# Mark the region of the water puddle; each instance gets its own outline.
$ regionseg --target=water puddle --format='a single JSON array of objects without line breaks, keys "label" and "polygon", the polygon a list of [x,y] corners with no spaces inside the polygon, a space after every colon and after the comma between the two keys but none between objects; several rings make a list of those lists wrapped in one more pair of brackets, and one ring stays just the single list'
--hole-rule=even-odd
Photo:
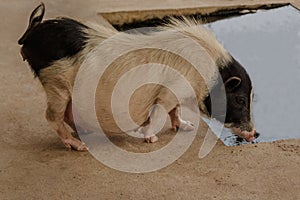
[{"label": "water puddle", "polygon": [[[258,11],[257,13],[218,21],[205,25],[212,30],[225,47],[248,71],[252,80],[254,88],[253,117],[256,128],[261,134],[258,141],[270,141],[295,138],[300,138],[300,122],[298,117],[300,109],[300,11],[291,6],[287,6],[265,11]],[[247,142],[238,140],[226,128],[221,135],[222,141],[227,145],[235,145],[244,144]]]}]

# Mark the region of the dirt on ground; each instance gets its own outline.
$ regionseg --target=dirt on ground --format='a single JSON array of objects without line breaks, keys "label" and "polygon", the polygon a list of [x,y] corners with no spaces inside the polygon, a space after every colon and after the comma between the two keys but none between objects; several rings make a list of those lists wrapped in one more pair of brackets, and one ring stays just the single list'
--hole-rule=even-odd
[{"label": "dirt on ground", "polygon": [[[49,126],[44,117],[46,105],[45,95],[39,80],[35,79],[27,63],[23,62],[19,53],[18,39],[23,33],[27,25],[29,14],[39,2],[33,1],[2,0],[0,4],[1,29],[0,58],[0,121],[2,132],[0,136],[0,199],[244,199],[300,199],[300,140],[289,140],[230,147],[226,147],[219,141],[210,154],[201,160],[198,156],[199,148],[203,141],[203,134],[208,127],[202,125],[193,143],[183,156],[170,165],[160,170],[150,173],[133,174],[121,172],[110,168],[99,162],[88,152],[67,151],[56,134]],[[154,148],[173,137],[174,133],[168,131],[161,135],[158,144],[147,144],[140,140],[133,141],[139,144],[141,149],[149,149]],[[64,4],[59,1],[51,1],[46,7],[47,17],[64,8],[69,9],[72,5]],[[129,147],[131,141],[121,136],[116,139],[119,146]],[[78,16],[82,16],[85,11],[84,9],[77,9]],[[88,11],[92,10],[92,5],[89,5]]]}]

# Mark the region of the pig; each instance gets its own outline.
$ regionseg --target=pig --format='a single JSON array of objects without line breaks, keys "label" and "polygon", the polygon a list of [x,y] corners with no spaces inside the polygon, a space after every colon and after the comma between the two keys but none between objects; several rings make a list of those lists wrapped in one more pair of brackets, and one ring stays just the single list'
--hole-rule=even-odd
[{"label": "pig", "polygon": [[[73,136],[66,126],[67,125],[76,131],[72,110],[72,98],[74,83],[78,72],[90,57],[95,57],[100,63],[105,57],[98,51],[108,51],[119,48],[123,45],[136,45],[141,46],[148,43],[157,43],[166,44],[172,41],[179,41],[183,38],[190,37],[203,47],[203,51],[195,52],[187,45],[181,43],[182,49],[188,51],[212,65],[199,64],[204,73],[200,75],[182,59],[175,55],[158,50],[148,49],[129,53],[121,58],[106,71],[106,75],[100,81],[98,90],[100,101],[96,104],[97,116],[105,132],[122,132],[112,120],[110,106],[111,96],[113,87],[120,75],[121,71],[125,72],[133,68],[127,63],[144,64],[155,62],[170,65],[184,76],[191,84],[196,94],[199,112],[222,121],[223,116],[225,120],[225,126],[231,129],[233,133],[243,138],[249,142],[258,137],[252,121],[252,103],[253,89],[249,75],[237,60],[233,58],[217,40],[212,33],[195,20],[183,19],[171,19],[169,23],[161,28],[160,32],[141,34],[135,34],[121,33],[114,29],[99,24],[85,23],[73,19],[62,17],[47,20],[43,20],[46,6],[42,3],[31,13],[28,28],[18,42],[21,46],[21,55],[28,63],[35,76],[39,78],[46,92],[47,100],[46,119],[58,134],[65,146],[80,151],[88,150],[87,145]],[[195,128],[192,122],[182,119],[180,115],[180,105],[172,93],[164,87],[150,85],[143,87],[142,91],[136,95],[131,106],[136,111],[133,119],[141,127],[137,130],[144,134],[145,141],[152,143],[159,139],[153,132],[153,116],[149,113],[150,107],[158,103],[164,106],[170,117],[172,129],[190,131]],[[218,105],[218,101],[212,102],[211,94],[221,93],[223,85],[226,93],[226,116],[219,115],[223,110],[222,105],[223,100],[220,96],[220,106],[216,106],[212,113],[212,105]],[[121,37],[115,42],[110,43],[107,49],[99,49],[100,44],[118,33]],[[175,30],[181,33],[181,36],[171,34],[170,30]],[[215,78],[218,72],[222,78]],[[86,74],[91,74],[94,72],[89,70]]]}]

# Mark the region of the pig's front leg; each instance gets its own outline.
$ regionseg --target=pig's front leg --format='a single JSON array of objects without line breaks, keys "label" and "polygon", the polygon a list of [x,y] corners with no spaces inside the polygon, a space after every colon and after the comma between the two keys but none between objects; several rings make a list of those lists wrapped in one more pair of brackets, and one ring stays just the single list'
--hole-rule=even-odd
[{"label": "pig's front leg", "polygon": [[146,122],[144,122],[144,123],[138,130],[139,133],[143,134],[146,142],[149,143],[153,143],[157,141],[158,141],[158,137],[153,133],[154,129],[153,128],[153,122],[152,117],[154,117],[150,115]]},{"label": "pig's front leg", "polygon": [[185,131],[193,131],[195,129],[194,125],[190,121],[186,121],[182,119],[181,120],[180,113],[180,105],[178,105],[170,111],[169,114],[171,120],[172,128],[174,131],[178,131],[178,129]]}]

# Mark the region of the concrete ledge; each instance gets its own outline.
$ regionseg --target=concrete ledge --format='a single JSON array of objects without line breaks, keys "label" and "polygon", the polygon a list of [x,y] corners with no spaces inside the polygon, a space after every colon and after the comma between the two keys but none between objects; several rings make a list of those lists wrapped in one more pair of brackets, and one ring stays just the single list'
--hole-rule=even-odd
[{"label": "concrete ledge", "polygon": [[300,10],[300,1],[296,1],[291,3],[292,5]]},{"label": "concrete ledge", "polygon": [[230,12],[238,10],[249,9],[249,10],[253,9],[277,7],[282,5],[286,5],[290,3],[290,1],[259,1],[261,2],[253,1],[239,1],[239,3],[233,0],[232,4],[228,1],[222,1],[217,4],[212,2],[211,5],[204,5],[202,6],[195,4],[190,5],[190,7],[182,7],[178,6],[178,8],[173,8],[167,9],[169,8],[158,9],[146,8],[138,10],[133,9],[131,10],[124,10],[108,12],[104,11],[97,13],[100,14],[112,24],[119,25],[126,23],[131,23],[137,21],[146,20],[156,18],[161,19],[166,16],[173,15],[192,15],[196,14],[207,15],[225,12]]}]

